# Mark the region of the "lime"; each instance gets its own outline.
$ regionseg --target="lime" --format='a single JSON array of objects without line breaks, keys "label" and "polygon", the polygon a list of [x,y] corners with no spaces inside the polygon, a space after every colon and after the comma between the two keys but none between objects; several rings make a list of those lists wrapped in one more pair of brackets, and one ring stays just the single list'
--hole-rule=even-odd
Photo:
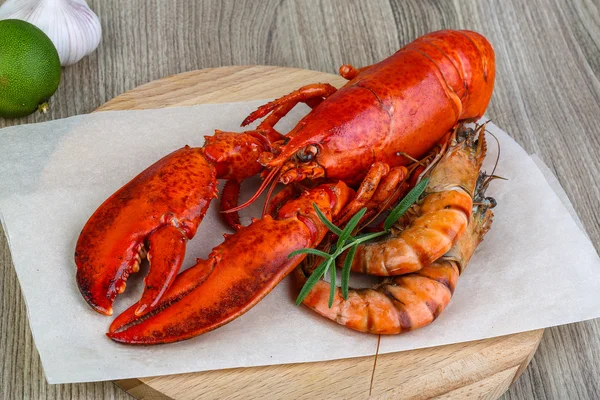
[{"label": "lime", "polygon": [[38,108],[42,111],[47,110],[47,102],[57,89],[61,75],[61,67],[58,53],[52,42],[44,32],[32,24],[21,20],[8,19],[0,21],[0,117],[7,118],[18,118],[31,114]]}]

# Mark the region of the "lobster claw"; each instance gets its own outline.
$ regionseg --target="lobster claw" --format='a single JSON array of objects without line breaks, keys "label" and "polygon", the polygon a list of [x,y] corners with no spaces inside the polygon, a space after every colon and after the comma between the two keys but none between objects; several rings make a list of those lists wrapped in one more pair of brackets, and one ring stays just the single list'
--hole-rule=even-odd
[{"label": "lobster claw", "polygon": [[167,343],[191,338],[219,327],[242,315],[256,304],[302,261],[304,254],[288,258],[292,251],[308,247],[315,247],[325,236],[327,229],[319,219],[313,207],[313,202],[330,218],[338,212],[354,193],[342,182],[336,184],[320,186],[304,193],[297,199],[291,200],[282,207],[275,218],[268,215],[259,220],[254,220],[252,224],[227,237],[223,243],[214,248],[207,260],[198,260],[197,264],[178,275],[173,284],[157,304],[141,317],[135,314],[138,305],[134,305],[116,318],[110,327],[107,336],[116,341],[131,344],[152,344]]},{"label": "lobster claw", "polygon": [[149,249],[147,255],[148,261],[150,266],[148,274],[144,280],[144,290],[138,306],[135,312],[138,315],[142,315],[146,309],[154,307],[167,289],[171,286],[182,265],[185,254],[187,239],[186,233],[174,226],[170,225],[166,225],[151,234],[147,241]]},{"label": "lobster claw", "polygon": [[112,304],[117,294],[124,292],[128,275],[138,270],[140,261],[147,251],[151,269],[145,280],[145,290],[136,312],[140,315],[157,304],[162,295],[172,283],[182,264],[187,240],[193,237],[212,200],[216,195],[216,168],[206,159],[203,150],[186,146],[166,156],[148,168],[106,200],[94,213],[83,228],[76,245],[75,258],[78,286],[86,301],[99,313],[112,315]]}]

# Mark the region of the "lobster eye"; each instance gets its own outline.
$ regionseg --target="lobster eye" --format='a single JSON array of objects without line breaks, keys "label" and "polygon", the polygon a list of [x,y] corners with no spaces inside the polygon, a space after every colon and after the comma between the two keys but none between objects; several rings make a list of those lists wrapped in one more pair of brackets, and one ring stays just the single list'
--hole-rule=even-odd
[{"label": "lobster eye", "polygon": [[313,160],[318,153],[318,147],[314,145],[309,145],[302,149],[297,152],[296,155],[299,161],[304,162],[309,162]]}]

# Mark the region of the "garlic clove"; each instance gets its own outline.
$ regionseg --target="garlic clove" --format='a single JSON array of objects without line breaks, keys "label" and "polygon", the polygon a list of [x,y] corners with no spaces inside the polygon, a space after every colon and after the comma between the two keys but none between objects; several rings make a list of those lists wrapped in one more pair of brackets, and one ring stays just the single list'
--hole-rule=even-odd
[{"label": "garlic clove", "polygon": [[65,66],[73,64],[96,49],[101,39],[101,26],[98,16],[90,9],[85,0],[7,0],[0,8],[0,20],[7,19],[20,19],[31,23],[45,32],[54,44],[59,54],[61,65]]}]

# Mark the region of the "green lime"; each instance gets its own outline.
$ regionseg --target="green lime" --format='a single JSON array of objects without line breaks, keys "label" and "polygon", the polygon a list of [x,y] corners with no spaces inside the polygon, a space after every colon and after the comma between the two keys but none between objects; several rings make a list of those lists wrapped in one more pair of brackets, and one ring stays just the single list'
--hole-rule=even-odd
[{"label": "green lime", "polygon": [[19,118],[30,114],[39,108],[42,112],[47,109],[47,102],[57,89],[61,75],[61,67],[58,53],[52,42],[44,32],[32,24],[21,20],[8,19],[0,21],[0,117],[7,118]]}]

